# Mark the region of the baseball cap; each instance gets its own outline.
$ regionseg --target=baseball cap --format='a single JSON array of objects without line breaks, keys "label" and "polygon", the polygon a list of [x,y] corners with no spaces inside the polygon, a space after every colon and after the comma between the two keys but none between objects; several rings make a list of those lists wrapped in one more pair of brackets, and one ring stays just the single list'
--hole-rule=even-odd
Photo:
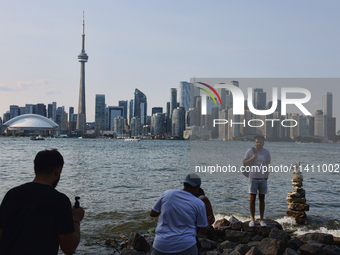
[{"label": "baseball cap", "polygon": [[186,183],[192,186],[193,187],[200,186],[201,184],[201,179],[197,174],[193,173],[189,174],[185,177],[185,178],[183,182],[184,183]]}]

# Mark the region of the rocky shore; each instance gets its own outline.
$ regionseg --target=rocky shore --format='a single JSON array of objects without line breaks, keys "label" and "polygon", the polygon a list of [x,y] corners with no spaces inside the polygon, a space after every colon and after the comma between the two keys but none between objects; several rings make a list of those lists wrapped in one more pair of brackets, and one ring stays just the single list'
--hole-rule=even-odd
[{"label": "rocky shore", "polygon": [[[340,239],[329,234],[315,233],[308,233],[301,236],[291,237],[282,227],[278,222],[268,219],[265,220],[267,227],[261,227],[258,220],[253,228],[249,227],[249,221],[242,222],[232,216],[229,220],[223,219],[216,221],[214,225],[206,235],[199,234],[198,237],[202,247],[198,253],[202,255],[293,255],[297,254],[302,255],[340,255]],[[111,246],[116,251],[111,254],[129,255],[145,255],[150,254],[150,250],[154,239],[149,235],[143,236],[137,233],[131,233],[129,237],[120,236],[125,240],[120,244],[114,240],[107,240],[106,244]]]}]

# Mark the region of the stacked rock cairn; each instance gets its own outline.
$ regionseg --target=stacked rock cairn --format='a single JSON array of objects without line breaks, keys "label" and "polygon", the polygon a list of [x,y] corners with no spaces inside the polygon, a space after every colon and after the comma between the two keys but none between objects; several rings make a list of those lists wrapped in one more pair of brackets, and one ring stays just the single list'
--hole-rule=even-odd
[{"label": "stacked rock cairn", "polygon": [[288,206],[288,210],[286,211],[287,215],[295,219],[296,223],[299,224],[305,224],[306,222],[307,215],[306,215],[305,211],[309,211],[309,206],[306,202],[306,197],[305,190],[302,188],[303,184],[303,176],[300,170],[299,171],[300,162],[295,163],[291,168],[292,172],[291,176],[293,177],[292,181],[293,191],[294,192],[288,191],[288,195],[286,199],[287,201]]}]

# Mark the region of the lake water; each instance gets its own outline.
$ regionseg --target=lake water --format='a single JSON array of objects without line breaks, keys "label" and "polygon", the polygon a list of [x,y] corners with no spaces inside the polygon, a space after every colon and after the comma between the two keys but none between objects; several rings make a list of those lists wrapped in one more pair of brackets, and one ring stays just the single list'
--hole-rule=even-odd
[{"label": "lake water", "polygon": [[[76,195],[81,197],[80,202],[86,212],[85,217],[81,224],[82,239],[76,254],[111,254],[113,250],[103,245],[107,238],[119,238],[120,233],[128,235],[133,231],[144,233],[150,228],[156,226],[157,220],[149,216],[150,209],[164,190],[182,188],[181,182],[190,171],[207,166],[229,166],[239,170],[246,150],[253,146],[253,142],[192,141],[144,140],[138,142],[128,142],[112,139],[47,139],[43,141],[31,141],[27,138],[0,138],[0,202],[9,189],[23,183],[32,181],[34,177],[33,160],[37,152],[44,149],[57,148],[64,157],[65,163],[61,178],[57,188],[61,192],[65,193],[73,202]],[[298,233],[317,231],[340,236],[340,199],[339,195],[340,179],[340,168],[335,165],[340,164],[340,144],[305,144],[268,142],[264,146],[271,151],[272,166],[288,166],[300,160],[303,170],[309,164],[309,171],[303,171],[307,202],[310,206],[308,226],[297,229],[291,220],[284,218],[287,207],[286,200],[287,192],[292,190],[290,172],[270,173],[268,184],[268,194],[266,198],[266,208],[265,217],[277,220],[288,229],[296,229]],[[249,220],[249,195],[247,191],[247,179],[239,171],[227,173],[199,173],[202,179],[202,186],[210,200],[217,218],[235,216],[242,220]]]}]

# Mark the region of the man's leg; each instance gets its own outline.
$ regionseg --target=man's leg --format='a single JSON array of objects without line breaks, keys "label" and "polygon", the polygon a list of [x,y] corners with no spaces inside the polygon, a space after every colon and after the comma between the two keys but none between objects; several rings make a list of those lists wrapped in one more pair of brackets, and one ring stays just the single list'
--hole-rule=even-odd
[{"label": "man's leg", "polygon": [[249,206],[250,205],[251,221],[255,221],[255,206],[256,198],[256,194],[250,194],[250,202]]},{"label": "man's leg", "polygon": [[265,194],[259,194],[259,201],[260,217],[261,222],[263,219],[265,208]]}]

